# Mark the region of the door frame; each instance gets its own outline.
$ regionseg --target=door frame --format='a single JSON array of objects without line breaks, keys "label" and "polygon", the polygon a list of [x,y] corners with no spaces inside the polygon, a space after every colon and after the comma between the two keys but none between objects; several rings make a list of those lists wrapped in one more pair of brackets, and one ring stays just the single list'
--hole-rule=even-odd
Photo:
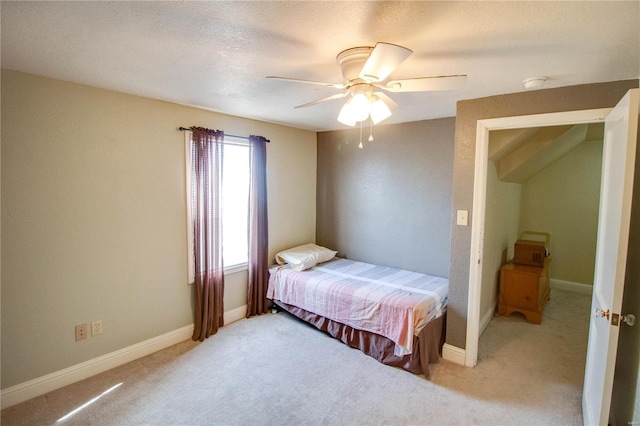
[{"label": "door frame", "polygon": [[469,276],[469,287],[465,359],[465,365],[471,367],[477,365],[479,339],[480,335],[480,304],[482,281],[482,256],[483,252],[488,160],[489,132],[497,130],[593,123],[603,123],[612,108],[584,110],[487,119],[477,121],[474,184],[471,230],[471,246]]}]

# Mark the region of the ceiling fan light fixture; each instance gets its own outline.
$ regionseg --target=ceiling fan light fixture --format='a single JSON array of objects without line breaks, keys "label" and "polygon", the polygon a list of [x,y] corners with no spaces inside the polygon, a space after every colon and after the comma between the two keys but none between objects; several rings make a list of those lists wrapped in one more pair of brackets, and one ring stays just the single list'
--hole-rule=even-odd
[{"label": "ceiling fan light fixture", "polygon": [[351,106],[353,116],[356,122],[363,121],[367,119],[369,115],[371,107],[370,101],[366,95],[362,93],[358,93],[353,96],[349,102]]},{"label": "ceiling fan light fixture", "polygon": [[373,124],[377,124],[392,115],[389,106],[380,97],[375,94],[368,96],[364,93],[356,93],[345,103],[341,109],[337,120],[341,123],[348,126],[355,126],[357,122],[362,122],[366,120],[370,117]]},{"label": "ceiling fan light fixture", "polygon": [[341,109],[339,114],[337,120],[341,123],[348,126],[355,126],[356,122],[351,104],[348,102],[346,102]]},{"label": "ceiling fan light fixture", "polygon": [[385,102],[374,94],[371,98],[371,109],[370,114],[373,124],[377,124],[382,121],[391,116],[392,114],[389,108]]},{"label": "ceiling fan light fixture", "polygon": [[[332,83],[294,78],[271,76],[266,77],[272,79],[287,80],[300,83],[320,85],[336,89],[342,89],[343,92],[297,106],[294,108],[302,108],[341,98],[347,98],[338,115],[337,121],[347,126],[354,126],[370,118],[372,126],[384,120],[392,115],[390,108],[398,107],[397,103],[389,96],[385,92],[418,92],[451,90],[459,88],[465,81],[467,76],[463,74],[405,78],[400,80],[386,79],[413,53],[410,49],[390,43],[378,42],[374,47],[364,46],[349,48],[342,51],[336,56],[336,61],[340,68],[343,76],[343,83]],[[385,90],[373,93],[377,89]]]}]

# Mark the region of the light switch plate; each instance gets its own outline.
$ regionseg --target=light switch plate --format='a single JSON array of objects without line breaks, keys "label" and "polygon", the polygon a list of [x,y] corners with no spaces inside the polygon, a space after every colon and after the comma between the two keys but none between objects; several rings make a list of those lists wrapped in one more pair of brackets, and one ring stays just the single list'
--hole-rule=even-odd
[{"label": "light switch plate", "polygon": [[457,210],[457,225],[464,226],[468,226],[468,211],[466,210]]}]

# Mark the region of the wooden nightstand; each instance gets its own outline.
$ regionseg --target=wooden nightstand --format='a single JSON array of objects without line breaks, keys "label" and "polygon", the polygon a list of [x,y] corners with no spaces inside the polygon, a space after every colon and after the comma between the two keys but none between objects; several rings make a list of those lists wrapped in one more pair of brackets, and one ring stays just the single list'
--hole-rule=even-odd
[{"label": "wooden nightstand", "polygon": [[551,259],[548,256],[544,261],[544,267],[539,267],[518,265],[511,263],[505,264],[500,271],[500,293],[498,302],[498,310],[499,314],[509,316],[514,312],[520,312],[525,316],[528,322],[540,324],[543,312],[545,302],[550,298],[549,275],[549,264]]}]

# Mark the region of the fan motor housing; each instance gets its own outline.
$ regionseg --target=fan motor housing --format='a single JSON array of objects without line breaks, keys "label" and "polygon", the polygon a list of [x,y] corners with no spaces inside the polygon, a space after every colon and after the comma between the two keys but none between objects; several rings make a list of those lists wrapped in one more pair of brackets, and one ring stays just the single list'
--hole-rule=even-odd
[{"label": "fan motor housing", "polygon": [[344,80],[350,82],[353,80],[359,79],[359,74],[370,55],[374,47],[354,47],[341,52],[336,56],[336,60],[341,69]]}]

